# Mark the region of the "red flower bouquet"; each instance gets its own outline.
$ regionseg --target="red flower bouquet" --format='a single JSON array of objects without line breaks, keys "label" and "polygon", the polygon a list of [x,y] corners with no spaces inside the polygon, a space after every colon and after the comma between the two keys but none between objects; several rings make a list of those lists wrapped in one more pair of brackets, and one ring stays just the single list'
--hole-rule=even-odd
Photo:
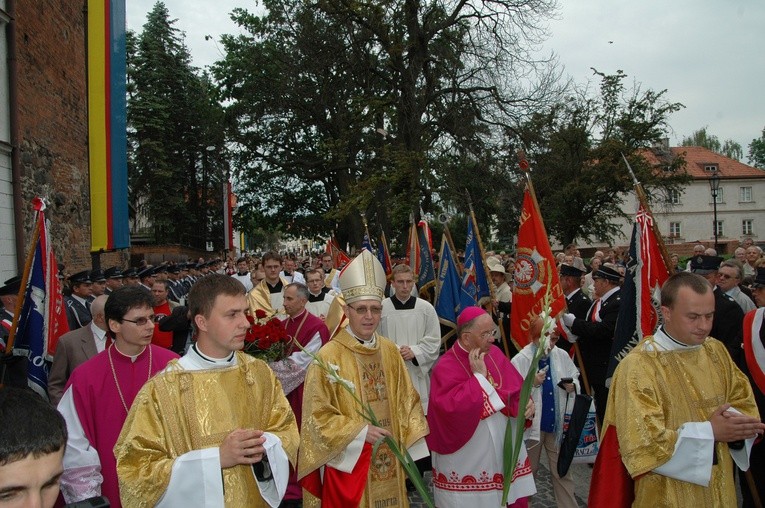
[{"label": "red flower bouquet", "polygon": [[244,352],[269,363],[286,358],[288,353],[291,341],[281,320],[276,317],[269,317],[265,311],[258,309],[254,317],[251,315],[246,316],[252,325],[245,338]]}]

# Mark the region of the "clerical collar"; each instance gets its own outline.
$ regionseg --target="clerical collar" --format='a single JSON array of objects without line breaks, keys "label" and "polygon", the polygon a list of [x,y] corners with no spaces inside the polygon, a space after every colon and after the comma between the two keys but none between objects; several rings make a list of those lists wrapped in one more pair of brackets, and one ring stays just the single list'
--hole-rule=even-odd
[{"label": "clerical collar", "polygon": [[662,324],[654,335],[654,342],[665,350],[689,350],[701,348],[701,345],[691,345],[681,342],[669,335]]},{"label": "clerical collar", "polygon": [[193,352],[206,363],[210,367],[227,367],[231,365],[235,355],[235,352],[231,352],[230,355],[224,358],[214,358],[206,355],[201,352],[198,348],[196,342],[192,347]]},{"label": "clerical collar", "polygon": [[144,346],[144,347],[138,354],[134,355],[128,355],[121,352],[117,346],[116,342],[114,342],[113,347],[122,357],[127,358],[133,363],[135,363],[140,356],[144,353],[149,346]]},{"label": "clerical collar", "polygon": [[395,310],[409,310],[414,309],[416,302],[416,297],[409,296],[406,301],[402,301],[394,294],[390,299],[393,305]]},{"label": "clerical collar", "polygon": [[241,277],[249,275],[249,271],[245,271],[247,272],[237,272],[238,277],[239,276],[243,276]]},{"label": "clerical collar", "polygon": [[323,287],[321,291],[317,294],[315,295],[309,291],[309,302],[319,302],[324,300],[326,295],[328,291],[328,288],[324,287]]},{"label": "clerical collar", "polygon": [[363,346],[371,349],[376,346],[376,337],[375,333],[370,339],[366,340],[359,337],[352,329],[350,325],[346,326],[346,331]]},{"label": "clerical collar", "polygon": [[277,283],[277,284],[272,286],[267,280],[266,283],[269,290],[269,293],[273,294],[277,293],[281,293],[283,289],[283,283],[281,279],[279,279]]}]

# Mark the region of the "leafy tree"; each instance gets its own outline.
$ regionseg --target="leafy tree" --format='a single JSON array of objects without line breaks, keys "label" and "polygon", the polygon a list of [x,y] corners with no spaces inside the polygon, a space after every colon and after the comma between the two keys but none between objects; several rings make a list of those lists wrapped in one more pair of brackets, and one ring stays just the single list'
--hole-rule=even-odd
[{"label": "leafy tree", "polygon": [[764,127],[760,138],[756,138],[749,144],[748,159],[749,164],[761,169],[765,169],[765,129]]},{"label": "leafy tree", "polygon": [[129,178],[132,200],[138,209],[138,214],[147,217],[155,242],[180,243],[202,248],[208,239],[216,239],[219,247],[222,242],[222,179],[226,169],[224,146],[224,115],[216,95],[216,89],[208,76],[199,74],[191,65],[188,50],[165,5],[158,1],[148,16],[142,32],[128,36],[128,110]]},{"label": "leafy tree", "polygon": [[722,144],[717,136],[708,133],[706,127],[693,132],[690,136],[682,138],[681,146],[698,146],[703,147],[725,156],[739,161],[743,156],[743,150],[740,144],[730,139],[724,141]]},{"label": "leafy tree", "polygon": [[[243,35],[222,37],[227,56],[212,68],[227,104],[243,198],[247,200],[248,217],[239,218],[293,235],[338,230],[341,243],[349,238],[358,245],[362,210],[376,226],[404,237],[409,216],[422,210],[434,213],[451,206],[465,210],[464,187],[474,187],[476,197],[495,193],[491,185],[508,182],[509,174],[496,164],[501,158],[502,140],[532,109],[541,108],[557,97],[556,70],[551,61],[534,59],[534,44],[540,41],[542,23],[555,6],[551,0],[456,2],[406,0],[377,2],[265,0],[266,16],[257,16],[238,8],[231,16],[244,31]],[[476,212],[483,223],[498,210],[497,200],[476,200]]]},{"label": "leafy tree", "polygon": [[685,162],[681,159],[670,159],[667,154],[658,154],[663,166],[662,171],[650,166],[642,155],[664,136],[669,115],[681,108],[682,104],[666,101],[666,91],[641,90],[639,86],[628,90],[624,84],[625,75],[622,71],[609,75],[595,71],[602,81],[598,97],[582,93],[574,95],[547,111],[534,114],[519,130],[519,141],[526,147],[533,172],[533,180],[546,227],[561,243],[567,244],[578,239],[612,242],[620,231],[616,219],[627,216],[621,211],[624,193],[632,192],[633,182],[623,161],[622,153],[628,158],[636,176],[648,193],[664,195],[670,189],[677,189],[689,179],[680,169]]}]

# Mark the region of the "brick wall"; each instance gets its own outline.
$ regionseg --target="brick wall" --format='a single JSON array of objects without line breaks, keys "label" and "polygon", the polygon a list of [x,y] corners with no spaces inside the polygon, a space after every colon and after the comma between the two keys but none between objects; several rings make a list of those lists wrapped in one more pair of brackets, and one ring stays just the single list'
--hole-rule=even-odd
[{"label": "brick wall", "polygon": [[[17,2],[17,28],[19,119],[21,157],[23,176],[22,184],[24,204],[28,204],[36,194],[47,198],[49,204],[46,214],[51,222],[50,230],[54,249],[59,260],[67,265],[67,271],[89,268],[91,264],[90,249],[90,220],[87,139],[87,114],[84,1],[36,0]],[[33,214],[30,206],[24,210],[24,223],[27,241],[33,222]]]}]

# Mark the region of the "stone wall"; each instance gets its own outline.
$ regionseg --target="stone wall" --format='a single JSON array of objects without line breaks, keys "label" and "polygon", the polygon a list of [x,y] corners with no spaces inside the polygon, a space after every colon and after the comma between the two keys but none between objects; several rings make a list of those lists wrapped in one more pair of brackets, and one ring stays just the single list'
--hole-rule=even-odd
[{"label": "stone wall", "polygon": [[59,261],[65,264],[68,272],[89,268],[91,264],[90,247],[90,219],[88,155],[85,23],[84,2],[52,0],[18,1],[16,5],[18,66],[19,121],[23,196],[25,206],[23,222],[28,243],[34,220],[31,204],[32,198],[37,195],[44,197],[48,203],[46,214],[50,221],[50,231],[53,247]]}]

